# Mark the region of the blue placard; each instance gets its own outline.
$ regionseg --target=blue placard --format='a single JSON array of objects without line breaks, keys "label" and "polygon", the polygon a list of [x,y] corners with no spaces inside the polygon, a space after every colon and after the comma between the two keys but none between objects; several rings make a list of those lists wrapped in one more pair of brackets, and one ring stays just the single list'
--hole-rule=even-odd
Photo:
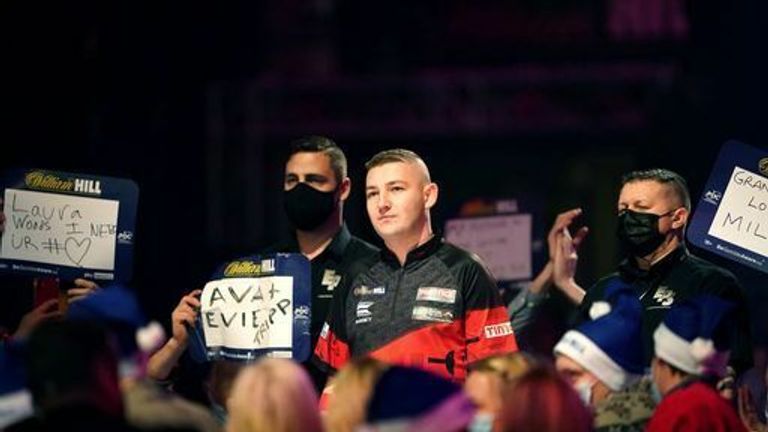
[{"label": "blue placard", "polygon": [[736,141],[728,141],[723,145],[688,229],[687,239],[697,246],[763,272],[768,272],[768,152]]},{"label": "blue placard", "polygon": [[138,188],[132,180],[92,175],[35,169],[10,171],[4,175],[3,189],[3,213],[6,219],[0,250],[0,271],[67,279],[84,278],[97,281],[130,281],[133,269],[133,254]]},{"label": "blue placard", "polygon": [[254,255],[226,263],[216,271],[200,296],[201,306],[191,340],[190,352],[196,361],[209,361],[222,358],[239,361],[249,361],[265,356],[271,357],[292,358],[298,361],[306,361],[311,353],[310,327],[311,317],[311,270],[309,260],[301,254],[289,253]]}]

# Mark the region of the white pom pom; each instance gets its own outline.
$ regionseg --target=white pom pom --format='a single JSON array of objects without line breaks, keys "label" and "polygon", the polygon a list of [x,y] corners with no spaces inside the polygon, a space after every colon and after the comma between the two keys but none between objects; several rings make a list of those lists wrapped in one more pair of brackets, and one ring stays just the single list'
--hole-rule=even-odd
[{"label": "white pom pom", "polygon": [[153,321],[146,326],[136,331],[136,341],[139,348],[142,352],[150,352],[163,343],[165,338],[165,333],[163,327],[155,321]]},{"label": "white pom pom", "polygon": [[716,353],[713,341],[708,339],[696,338],[691,344],[690,351],[692,356],[700,363],[705,360],[710,358]]},{"label": "white pom pom", "polygon": [[611,307],[609,303],[604,301],[599,301],[592,304],[589,311],[589,315],[592,320],[595,320],[611,312]]}]

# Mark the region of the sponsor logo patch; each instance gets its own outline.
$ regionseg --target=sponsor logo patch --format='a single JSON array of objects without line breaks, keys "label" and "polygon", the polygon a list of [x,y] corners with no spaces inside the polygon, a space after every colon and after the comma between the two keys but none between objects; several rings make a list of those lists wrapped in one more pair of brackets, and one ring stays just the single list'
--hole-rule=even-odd
[{"label": "sponsor logo patch", "polygon": [[456,290],[447,288],[435,287],[422,287],[418,289],[416,299],[418,301],[429,301],[450,304],[456,303]]},{"label": "sponsor logo patch", "polygon": [[372,288],[368,287],[364,285],[362,285],[353,289],[353,295],[357,296],[374,295],[383,295],[387,292],[384,286],[380,286]]},{"label": "sponsor logo patch", "polygon": [[453,321],[454,315],[452,311],[439,309],[437,308],[421,306],[417,306],[413,308],[412,319],[420,321],[428,321],[449,323]]},{"label": "sponsor logo patch", "polygon": [[321,284],[326,287],[328,291],[333,291],[337,287],[343,277],[339,274],[338,274],[332,269],[325,269],[322,279]]},{"label": "sponsor logo patch", "polygon": [[501,337],[513,334],[514,332],[510,323],[506,321],[506,323],[485,326],[484,329],[485,338],[490,339],[494,338]]},{"label": "sponsor logo patch", "polygon": [[356,318],[366,318],[372,316],[372,311],[371,313],[370,308],[375,302],[367,301],[362,301],[357,304],[356,311]]}]

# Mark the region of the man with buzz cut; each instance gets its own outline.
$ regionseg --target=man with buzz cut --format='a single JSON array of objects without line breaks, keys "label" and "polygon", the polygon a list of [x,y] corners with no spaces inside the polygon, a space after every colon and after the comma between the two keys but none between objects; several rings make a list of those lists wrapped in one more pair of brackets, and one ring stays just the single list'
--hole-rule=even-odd
[{"label": "man with buzz cut", "polygon": [[586,231],[577,231],[572,238],[567,226],[582,212],[574,210],[562,214],[563,219],[558,219],[558,230],[552,268],[552,278],[555,285],[566,293],[572,293],[579,306],[581,322],[589,319],[588,313],[593,303],[603,300],[606,287],[617,278],[631,286],[643,306],[643,334],[641,342],[645,349],[645,361],[648,366],[653,356],[652,334],[673,306],[696,295],[711,294],[734,303],[737,310],[732,325],[739,329],[733,344],[731,364],[737,372],[744,372],[752,363],[749,317],[744,291],[732,273],[690,253],[684,241],[685,230],[691,214],[691,201],[686,181],[678,174],[667,169],[648,169],[628,173],[622,179],[617,205],[617,237],[623,256],[616,272],[602,278],[586,292],[574,280],[577,258],[575,245],[584,237]]},{"label": "man with buzz cut", "polygon": [[315,360],[328,369],[339,369],[352,357],[369,356],[385,362],[422,368],[455,381],[464,381],[468,365],[489,356],[518,350],[516,340],[495,282],[477,256],[448,243],[432,232],[430,213],[438,198],[438,186],[431,181],[429,170],[420,156],[410,150],[394,149],[380,152],[367,162],[366,191],[367,212],[373,227],[386,246],[377,262],[355,277],[344,292],[338,292],[334,298],[329,317],[321,333],[315,352]]}]

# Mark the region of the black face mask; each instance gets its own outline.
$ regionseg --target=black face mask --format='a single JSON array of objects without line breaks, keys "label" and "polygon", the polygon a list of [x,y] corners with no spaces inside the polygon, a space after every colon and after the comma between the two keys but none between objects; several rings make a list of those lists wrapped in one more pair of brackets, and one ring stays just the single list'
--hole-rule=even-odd
[{"label": "black face mask", "polygon": [[644,257],[655,251],[664,241],[666,236],[658,231],[658,222],[660,218],[671,214],[674,210],[664,214],[658,215],[651,213],[641,213],[626,209],[619,214],[617,232],[617,236],[624,251],[629,254],[636,257]]},{"label": "black face mask", "polygon": [[336,190],[328,192],[319,191],[310,186],[305,183],[298,183],[295,187],[284,192],[284,208],[289,219],[296,228],[303,231],[310,231],[318,227],[326,221],[336,207],[335,196]]}]

